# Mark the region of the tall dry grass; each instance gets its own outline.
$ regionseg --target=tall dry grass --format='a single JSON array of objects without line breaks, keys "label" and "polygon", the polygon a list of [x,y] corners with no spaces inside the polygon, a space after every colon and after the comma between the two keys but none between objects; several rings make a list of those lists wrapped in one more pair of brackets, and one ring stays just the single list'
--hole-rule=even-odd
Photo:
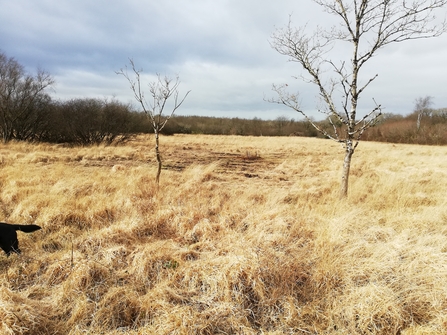
[{"label": "tall dry grass", "polygon": [[447,181],[447,148],[373,143],[361,143],[353,161],[349,198],[341,203],[337,199],[343,149],[331,142],[319,139],[216,136],[173,136],[160,139],[165,167],[158,190],[154,182],[156,169],[152,139],[141,137],[125,146],[113,147],[69,148],[53,145],[14,143],[0,146],[0,213],[3,221],[40,224],[43,230],[30,234],[19,233],[22,255],[0,256],[0,334],[384,334],[447,334],[447,214],[445,193]]}]

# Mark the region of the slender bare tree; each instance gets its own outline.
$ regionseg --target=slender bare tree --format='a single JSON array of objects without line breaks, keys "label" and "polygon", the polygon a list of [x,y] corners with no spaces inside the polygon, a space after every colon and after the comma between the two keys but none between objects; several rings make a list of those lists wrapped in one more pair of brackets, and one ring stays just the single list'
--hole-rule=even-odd
[{"label": "slender bare tree", "polygon": [[417,131],[421,130],[420,129],[421,121],[423,115],[430,116],[433,110],[431,108],[433,104],[433,97],[429,96],[424,96],[426,97],[420,97],[415,100],[415,106],[414,110],[417,115]]},{"label": "slender bare tree", "polygon": [[[298,93],[289,93],[287,85],[272,85],[278,96],[270,101],[282,104],[295,110],[303,115],[319,132],[343,145],[345,152],[340,193],[341,198],[347,197],[348,181],[352,157],[364,131],[374,125],[381,112],[381,105],[375,103],[365,115],[358,117],[358,102],[365,89],[377,78],[377,74],[368,78],[362,78],[360,75],[364,66],[379,50],[391,43],[438,36],[447,31],[446,20],[438,21],[434,14],[447,5],[447,0],[414,0],[406,2],[405,0],[313,0],[328,13],[334,15],[340,20],[340,24],[329,29],[319,28],[308,36],[306,26],[298,28],[292,27],[290,18],[287,26],[278,30],[272,35],[271,46],[279,53],[289,57],[289,61],[296,62],[303,68],[305,75],[300,78],[317,86],[324,107],[319,110],[325,114],[334,128],[330,132],[318,126],[301,107]],[[348,42],[352,51],[349,58],[336,61],[329,59],[329,54],[337,41]],[[327,73],[333,73],[328,78]],[[339,123],[343,127],[336,127]]]},{"label": "slender bare tree", "polygon": [[[127,67],[115,73],[122,75],[127,79],[134,94],[135,98],[142,108],[144,112],[149,118],[155,134],[155,151],[158,164],[158,168],[156,176],[156,181],[159,185],[160,174],[161,174],[162,162],[159,146],[159,134],[166,124],[176,111],[182,104],[190,92],[189,90],[180,100],[178,89],[180,83],[178,75],[175,79],[173,79],[166,76],[163,77],[157,74],[157,81],[148,83],[150,100],[146,99],[141,85],[141,74],[142,70],[136,69],[134,62],[130,59],[130,64],[132,69],[133,75],[128,74]],[[169,113],[165,113],[165,109],[171,96],[174,100],[174,101]]]}]

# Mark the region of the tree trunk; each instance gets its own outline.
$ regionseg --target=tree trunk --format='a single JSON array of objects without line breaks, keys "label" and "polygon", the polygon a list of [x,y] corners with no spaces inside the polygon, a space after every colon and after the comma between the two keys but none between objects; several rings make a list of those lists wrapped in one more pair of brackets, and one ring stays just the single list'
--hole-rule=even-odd
[{"label": "tree trunk", "polygon": [[422,113],[421,111],[418,115],[417,122],[417,131],[419,131],[421,122],[422,114]]},{"label": "tree trunk", "polygon": [[348,189],[348,183],[350,171],[351,162],[352,156],[354,152],[354,149],[352,141],[347,141],[345,151],[345,156],[343,165],[343,169],[341,185],[340,192],[340,199],[345,198],[347,197]]},{"label": "tree trunk", "polygon": [[156,156],[158,164],[158,168],[156,178],[156,182],[158,186],[161,172],[162,165],[161,156],[159,150],[159,133],[157,129],[155,131],[155,135],[156,147],[155,145]]}]

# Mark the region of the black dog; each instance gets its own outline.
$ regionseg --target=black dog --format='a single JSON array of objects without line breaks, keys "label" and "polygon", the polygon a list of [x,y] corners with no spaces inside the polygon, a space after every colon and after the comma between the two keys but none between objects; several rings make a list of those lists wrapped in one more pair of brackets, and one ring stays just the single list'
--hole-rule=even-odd
[{"label": "black dog", "polygon": [[28,233],[41,229],[41,227],[36,225],[25,225],[11,224],[0,222],[0,248],[4,250],[8,257],[12,252],[19,254],[22,252],[19,248],[17,235],[16,231],[20,231]]}]

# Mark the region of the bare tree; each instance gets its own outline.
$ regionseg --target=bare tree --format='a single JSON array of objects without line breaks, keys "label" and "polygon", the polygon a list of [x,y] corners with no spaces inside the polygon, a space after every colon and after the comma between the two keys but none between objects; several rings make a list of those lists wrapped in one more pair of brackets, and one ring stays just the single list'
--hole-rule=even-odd
[{"label": "bare tree", "polygon": [[433,104],[433,97],[429,96],[424,96],[426,97],[421,97],[416,99],[415,102],[415,106],[414,110],[417,115],[417,129],[419,132],[421,123],[421,119],[423,115],[430,116],[431,112],[432,114],[432,110],[431,108]]},{"label": "bare tree", "polygon": [[[158,185],[162,166],[162,162],[159,147],[159,134],[166,124],[176,111],[182,104],[190,92],[189,90],[179,101],[179,95],[178,88],[180,84],[178,75],[175,80],[166,76],[162,77],[157,73],[157,81],[148,84],[150,100],[146,100],[144,93],[141,86],[141,74],[142,70],[137,70],[133,61],[134,60],[130,60],[131,68],[132,66],[133,77],[128,74],[127,67],[116,73],[122,75],[127,79],[134,94],[135,98],[142,108],[144,112],[149,118],[154,131],[156,144],[155,149],[158,166],[156,181]],[[174,100],[173,105],[169,113],[164,114],[168,101],[172,97]]]},{"label": "bare tree", "polygon": [[[312,35],[305,34],[306,27],[296,28],[292,27],[290,18],[287,27],[278,30],[273,34],[271,44],[278,53],[289,57],[289,61],[296,62],[303,68],[306,75],[303,79],[316,85],[324,107],[318,110],[326,115],[334,130],[330,132],[318,126],[301,107],[298,94],[288,92],[287,85],[272,85],[278,96],[271,101],[290,107],[303,115],[319,132],[343,145],[345,153],[340,193],[340,197],[347,197],[348,181],[352,157],[364,131],[374,125],[381,113],[381,105],[375,103],[365,115],[358,117],[358,101],[365,89],[377,78],[377,74],[362,81],[360,75],[364,66],[379,50],[391,43],[423,38],[436,37],[447,31],[446,21],[437,22],[434,13],[446,5],[447,0],[415,0],[407,2],[400,0],[313,0],[328,13],[340,18],[340,24],[329,29],[318,28]],[[350,59],[338,62],[328,59],[328,55],[337,41],[348,42],[351,48]],[[329,78],[325,75],[329,72],[334,73]],[[343,127],[337,127],[335,123],[341,123]],[[335,104],[341,97],[341,104]]]},{"label": "bare tree", "polygon": [[26,128],[34,125],[39,121],[40,117],[37,113],[42,109],[39,107],[49,100],[49,96],[43,91],[54,83],[53,78],[45,71],[39,70],[35,76],[26,73],[24,67],[13,58],[9,58],[4,54],[0,52],[0,132],[3,142],[7,142],[13,139],[24,139],[20,137],[27,132]]}]

